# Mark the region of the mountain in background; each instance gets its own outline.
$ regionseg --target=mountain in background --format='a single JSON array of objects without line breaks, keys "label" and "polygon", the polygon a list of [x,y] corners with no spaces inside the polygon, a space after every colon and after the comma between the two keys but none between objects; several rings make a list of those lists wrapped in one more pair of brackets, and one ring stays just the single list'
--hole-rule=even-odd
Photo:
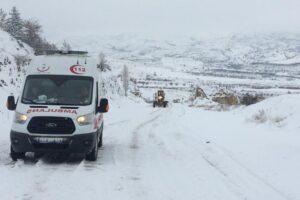
[{"label": "mountain in background", "polygon": [[[187,72],[201,75],[214,76],[244,78],[257,79],[255,78],[267,79],[282,78],[291,80],[300,78],[300,34],[278,34],[266,34],[236,35],[214,39],[204,40],[186,37],[164,40],[160,40],[146,39],[141,37],[129,35],[103,36],[88,35],[80,37],[67,37],[69,42],[74,50],[86,49],[96,56],[101,52],[107,55],[110,60],[118,61],[131,62],[131,65],[150,66],[155,66],[165,68],[178,68]],[[58,40],[57,44],[61,44],[63,40]]]}]

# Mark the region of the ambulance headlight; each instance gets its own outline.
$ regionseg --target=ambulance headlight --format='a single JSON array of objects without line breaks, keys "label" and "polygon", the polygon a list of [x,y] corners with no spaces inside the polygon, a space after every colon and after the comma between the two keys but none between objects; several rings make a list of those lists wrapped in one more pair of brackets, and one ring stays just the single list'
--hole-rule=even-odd
[{"label": "ambulance headlight", "polygon": [[81,126],[88,125],[93,123],[94,114],[92,113],[90,114],[89,114],[77,117],[77,123]]},{"label": "ambulance headlight", "polygon": [[22,114],[17,112],[15,113],[14,122],[19,124],[23,124],[27,121],[28,117],[26,114]]}]

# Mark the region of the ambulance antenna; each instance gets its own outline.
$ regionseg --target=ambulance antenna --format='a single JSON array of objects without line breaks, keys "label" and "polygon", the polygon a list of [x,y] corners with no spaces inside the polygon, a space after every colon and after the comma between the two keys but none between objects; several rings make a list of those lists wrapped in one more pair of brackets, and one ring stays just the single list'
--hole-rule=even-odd
[{"label": "ambulance antenna", "polygon": [[[85,66],[87,63],[87,54],[85,56]],[[87,48],[86,51],[87,52]]]},{"label": "ambulance antenna", "polygon": [[79,53],[77,56],[77,66],[79,63]]}]

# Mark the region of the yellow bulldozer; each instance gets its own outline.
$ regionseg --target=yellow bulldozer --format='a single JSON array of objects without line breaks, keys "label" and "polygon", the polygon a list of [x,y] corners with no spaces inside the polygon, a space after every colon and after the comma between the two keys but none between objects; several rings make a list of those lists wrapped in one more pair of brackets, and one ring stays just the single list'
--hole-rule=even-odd
[{"label": "yellow bulldozer", "polygon": [[153,107],[167,107],[168,103],[169,102],[165,100],[165,93],[164,91],[160,89],[161,90],[159,90],[154,94]]}]

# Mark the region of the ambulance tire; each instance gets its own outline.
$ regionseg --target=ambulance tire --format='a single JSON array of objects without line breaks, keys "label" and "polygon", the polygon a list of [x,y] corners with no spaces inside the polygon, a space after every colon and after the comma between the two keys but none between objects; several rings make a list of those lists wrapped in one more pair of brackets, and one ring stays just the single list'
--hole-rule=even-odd
[{"label": "ambulance tire", "polygon": [[98,147],[102,147],[103,143],[103,138],[102,140],[103,134],[103,129],[100,134],[99,142],[98,143]]},{"label": "ambulance tire", "polygon": [[25,152],[15,152],[12,147],[11,145],[10,155],[13,161],[17,161],[19,159],[24,159],[25,157]]},{"label": "ambulance tire", "polygon": [[88,161],[96,161],[98,156],[98,137],[96,137],[96,139],[94,147],[90,153],[86,154],[85,159]]},{"label": "ambulance tire", "polygon": [[34,157],[35,159],[39,159],[43,157],[45,154],[46,153],[40,152],[34,152]]}]

